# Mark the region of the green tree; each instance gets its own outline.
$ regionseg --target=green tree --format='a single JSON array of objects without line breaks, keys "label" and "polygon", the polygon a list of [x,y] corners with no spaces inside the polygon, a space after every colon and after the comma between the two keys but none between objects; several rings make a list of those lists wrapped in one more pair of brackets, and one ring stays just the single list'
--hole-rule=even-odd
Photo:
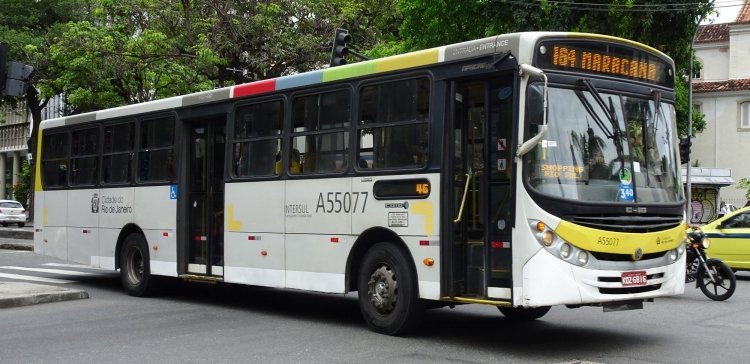
[{"label": "green tree", "polygon": [[[691,51],[691,43],[697,22],[713,12],[713,0],[655,0],[647,2],[638,2],[631,0],[612,0],[601,2],[522,1],[508,0],[489,1],[481,0],[399,0],[398,8],[403,20],[400,30],[402,41],[401,46],[390,44],[387,49],[396,50],[408,50],[421,49],[504,33],[523,31],[573,31],[597,33],[617,36],[645,43],[671,56],[676,61],[676,75],[688,74]],[[676,77],[677,89],[676,105],[680,135],[687,135],[687,82],[681,77]],[[702,113],[693,112],[693,130],[702,130],[705,125]]]},{"label": "green tree", "polygon": [[737,185],[738,188],[746,190],[745,195],[745,199],[750,199],[750,178],[741,178]]}]

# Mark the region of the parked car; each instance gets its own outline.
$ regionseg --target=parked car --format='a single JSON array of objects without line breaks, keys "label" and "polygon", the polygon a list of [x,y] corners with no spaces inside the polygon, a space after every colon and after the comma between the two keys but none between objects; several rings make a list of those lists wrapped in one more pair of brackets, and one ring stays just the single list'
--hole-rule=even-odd
[{"label": "parked car", "polygon": [[701,228],[710,240],[710,246],[707,252],[710,257],[722,259],[728,266],[734,270],[750,270],[750,207],[743,207],[727,214],[727,215],[712,222],[706,225]]},{"label": "parked car", "polygon": [[8,226],[10,224],[16,224],[20,227],[26,226],[25,225],[28,217],[24,208],[18,201],[10,200],[0,200],[0,225],[4,226]]}]

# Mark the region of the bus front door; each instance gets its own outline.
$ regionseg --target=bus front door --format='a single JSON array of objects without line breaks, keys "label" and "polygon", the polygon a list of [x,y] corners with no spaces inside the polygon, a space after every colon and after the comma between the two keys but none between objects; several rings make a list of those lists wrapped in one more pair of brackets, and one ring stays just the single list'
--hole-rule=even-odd
[{"label": "bus front door", "polygon": [[511,234],[514,205],[512,185],[512,157],[511,152],[513,124],[514,75],[509,74],[505,77],[495,78],[491,80],[461,81],[452,83],[452,111],[453,119],[450,140],[452,159],[445,162],[450,164],[452,201],[452,215],[449,223],[452,243],[448,252],[450,259],[448,294],[454,297],[481,299],[510,300],[512,284],[511,268],[512,258],[512,247]]},{"label": "bus front door", "polygon": [[223,277],[224,223],[223,211],[224,207],[224,179],[226,122],[223,118],[197,121],[189,124],[189,144],[187,148],[187,207],[188,211],[187,270],[189,274]]}]

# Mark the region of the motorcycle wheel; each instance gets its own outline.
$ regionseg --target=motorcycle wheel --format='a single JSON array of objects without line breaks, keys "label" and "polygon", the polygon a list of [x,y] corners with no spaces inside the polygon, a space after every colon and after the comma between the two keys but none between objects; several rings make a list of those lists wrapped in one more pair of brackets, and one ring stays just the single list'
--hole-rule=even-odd
[{"label": "motorcycle wheel", "polygon": [[707,271],[701,267],[696,275],[698,281],[698,285],[703,293],[709,298],[716,301],[722,301],[731,297],[735,291],[736,285],[736,278],[733,272],[725,263],[717,261],[707,262],[708,268],[712,273],[717,282],[713,283]]}]

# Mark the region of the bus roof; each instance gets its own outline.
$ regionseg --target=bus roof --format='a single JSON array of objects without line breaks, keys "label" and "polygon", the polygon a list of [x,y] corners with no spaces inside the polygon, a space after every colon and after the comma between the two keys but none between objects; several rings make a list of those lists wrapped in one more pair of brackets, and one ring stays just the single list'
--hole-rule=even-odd
[{"label": "bus roof", "polygon": [[510,52],[518,59],[519,63],[531,63],[532,48],[541,37],[563,37],[599,40],[618,43],[638,48],[655,54],[673,63],[670,57],[658,50],[640,43],[621,38],[599,34],[564,32],[523,32],[500,35],[377,59],[258,81],[201,92],[70,116],[46,120],[41,123],[40,129],[136,115],[146,113],[170,110],[190,106],[269,93],[277,91],[372,75],[448,62],[459,61],[504,52]]}]

